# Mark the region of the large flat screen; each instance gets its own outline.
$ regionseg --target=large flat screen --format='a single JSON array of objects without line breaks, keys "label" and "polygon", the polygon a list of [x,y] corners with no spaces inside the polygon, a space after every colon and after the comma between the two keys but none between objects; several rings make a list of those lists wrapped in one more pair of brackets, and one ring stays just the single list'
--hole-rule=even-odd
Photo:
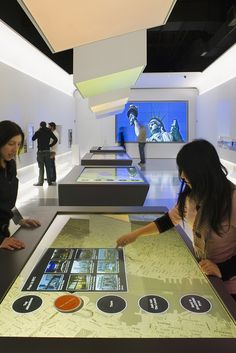
[{"label": "large flat screen", "polygon": [[121,131],[124,133],[125,142],[137,142],[137,138],[142,125],[146,128],[146,142],[183,143],[188,140],[188,101],[131,101],[126,104],[123,112],[116,115],[116,141],[119,142]]}]

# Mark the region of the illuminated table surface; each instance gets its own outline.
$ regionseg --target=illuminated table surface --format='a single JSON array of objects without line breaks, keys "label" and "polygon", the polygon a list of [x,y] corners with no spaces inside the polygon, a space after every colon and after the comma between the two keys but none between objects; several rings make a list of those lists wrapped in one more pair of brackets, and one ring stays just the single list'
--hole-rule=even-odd
[{"label": "illuminated table surface", "polygon": [[[98,338],[115,339],[134,338],[136,343],[142,339],[156,339],[187,338],[232,339],[236,338],[236,328],[235,321],[209,280],[200,270],[198,264],[180,234],[180,228],[170,230],[159,236],[140,237],[137,241],[124,248],[124,264],[127,286],[126,290],[112,291],[77,291],[73,293],[83,299],[84,305],[80,310],[70,313],[60,313],[54,306],[54,300],[64,293],[56,290],[48,291],[21,291],[33,268],[48,248],[71,249],[108,249],[115,252],[116,240],[119,236],[139,227],[156,218],[158,214],[148,213],[141,213],[83,213],[75,212],[71,214],[60,212],[50,224],[41,241],[14,282],[0,305],[0,337],[77,338],[90,339]],[[36,295],[42,299],[42,305],[36,310],[30,313],[22,314],[15,312],[12,308],[13,302],[25,295]],[[98,306],[99,300],[108,296],[120,298],[125,304],[121,311],[116,313],[103,312]],[[183,299],[188,296],[189,309],[183,305]],[[205,302],[208,306],[205,311],[201,306]],[[150,307],[141,306],[144,300]],[[113,268],[112,273],[119,271]]]},{"label": "illuminated table surface", "polygon": [[130,165],[132,164],[132,160],[128,154],[123,152],[113,153],[106,153],[102,152],[104,153],[89,153],[85,154],[81,160],[81,165]]},{"label": "illuminated table surface", "polygon": [[77,180],[77,183],[98,183],[102,182],[115,183],[144,183],[144,181],[143,176],[139,173],[137,168],[133,167],[125,167],[127,168],[121,167],[122,168],[116,167],[112,168],[114,167],[101,168],[97,167],[91,168],[87,167],[89,168],[84,168]]},{"label": "illuminated table surface", "polygon": [[76,166],[59,182],[58,187],[59,205],[62,206],[133,206],[143,205],[149,188],[149,184],[145,177],[137,166],[104,166]]},{"label": "illuminated table surface", "polygon": [[91,146],[90,152],[93,153],[110,153],[121,152],[125,152],[125,151],[124,147],[120,146],[93,146],[92,148]]}]

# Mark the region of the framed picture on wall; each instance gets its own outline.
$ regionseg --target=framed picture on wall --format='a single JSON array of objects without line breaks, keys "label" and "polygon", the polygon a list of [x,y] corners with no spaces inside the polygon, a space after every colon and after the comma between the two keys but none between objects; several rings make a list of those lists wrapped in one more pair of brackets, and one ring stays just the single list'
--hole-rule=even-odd
[{"label": "framed picture on wall", "polygon": [[73,138],[72,133],[72,129],[68,129],[68,147],[71,148],[72,144],[72,140]]},{"label": "framed picture on wall", "polygon": [[33,149],[34,147],[34,142],[32,141],[32,137],[34,134],[34,127],[33,123],[29,123],[28,125],[27,138],[28,149]]},{"label": "framed picture on wall", "polygon": [[137,138],[139,131],[141,125],[145,126],[147,134],[146,142],[159,143],[184,143],[188,141],[188,101],[131,101],[126,104],[123,112],[116,115],[116,141],[119,142],[119,131],[123,129],[125,137],[125,142],[137,142]]}]

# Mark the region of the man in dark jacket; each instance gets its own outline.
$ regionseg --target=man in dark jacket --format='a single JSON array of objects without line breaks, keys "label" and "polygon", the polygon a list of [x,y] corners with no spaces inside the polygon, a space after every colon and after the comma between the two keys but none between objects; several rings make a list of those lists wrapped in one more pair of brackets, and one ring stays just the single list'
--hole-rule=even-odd
[{"label": "man in dark jacket", "polygon": [[[50,147],[51,147],[56,144],[58,140],[57,138],[50,129],[46,127],[46,122],[42,121],[40,124],[40,128],[35,133],[32,138],[33,141],[37,140],[38,144],[37,160],[39,169],[39,175],[38,182],[33,186],[42,186],[44,182],[44,165],[46,169],[47,179],[48,185],[52,185],[50,169]],[[50,139],[52,139],[52,141],[50,144]]]}]

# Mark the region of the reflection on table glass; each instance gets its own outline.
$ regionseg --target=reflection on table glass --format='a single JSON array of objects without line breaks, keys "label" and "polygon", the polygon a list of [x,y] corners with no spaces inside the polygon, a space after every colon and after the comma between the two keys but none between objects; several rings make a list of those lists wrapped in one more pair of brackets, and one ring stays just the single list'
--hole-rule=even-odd
[{"label": "reflection on table glass", "polygon": [[110,151],[123,151],[124,149],[124,147],[120,146],[102,146],[101,149],[103,151],[109,150]]},{"label": "reflection on table glass", "polygon": [[92,161],[93,160],[104,160],[102,159],[109,160],[116,160],[125,159],[125,160],[129,159],[129,156],[125,153],[100,153],[98,154],[96,153],[91,156]]},{"label": "reflection on table glass", "polygon": [[[116,251],[116,238],[145,224],[156,217],[156,215],[87,214],[89,215],[57,215],[37,248],[0,305],[0,336],[47,337],[116,337],[157,338],[180,337],[193,338],[210,337],[217,338],[236,337],[236,328],[235,323],[224,306],[205,275],[201,272],[197,263],[175,228],[159,236],[142,237],[122,250],[127,290],[118,292],[111,289],[111,281],[102,281],[105,275],[119,275],[119,251]],[[35,265],[42,259],[48,251],[51,251],[50,259],[41,267],[42,280],[41,285],[47,287],[49,282],[48,275],[56,277],[51,283],[52,288],[60,288],[63,284],[64,276],[68,272],[72,277],[66,285],[65,292],[79,289],[73,293],[82,299],[83,305],[79,311],[65,314],[57,311],[53,302],[63,293],[56,290],[47,291],[22,291]],[[18,298],[30,293],[38,295],[42,300],[42,305],[32,313],[18,314],[11,307]],[[99,277],[93,291],[78,290],[88,284],[86,276],[93,274],[95,265]],[[83,274],[83,280],[78,280],[79,274]],[[103,291],[98,291],[104,283]]]},{"label": "reflection on table glass", "polygon": [[93,182],[91,183],[100,182],[113,182],[117,183],[122,182],[129,182],[133,183],[134,182],[143,183],[144,181],[141,177],[137,171],[137,169],[133,167],[109,167],[107,168],[84,168],[84,169],[77,180],[78,183],[86,182]]}]

